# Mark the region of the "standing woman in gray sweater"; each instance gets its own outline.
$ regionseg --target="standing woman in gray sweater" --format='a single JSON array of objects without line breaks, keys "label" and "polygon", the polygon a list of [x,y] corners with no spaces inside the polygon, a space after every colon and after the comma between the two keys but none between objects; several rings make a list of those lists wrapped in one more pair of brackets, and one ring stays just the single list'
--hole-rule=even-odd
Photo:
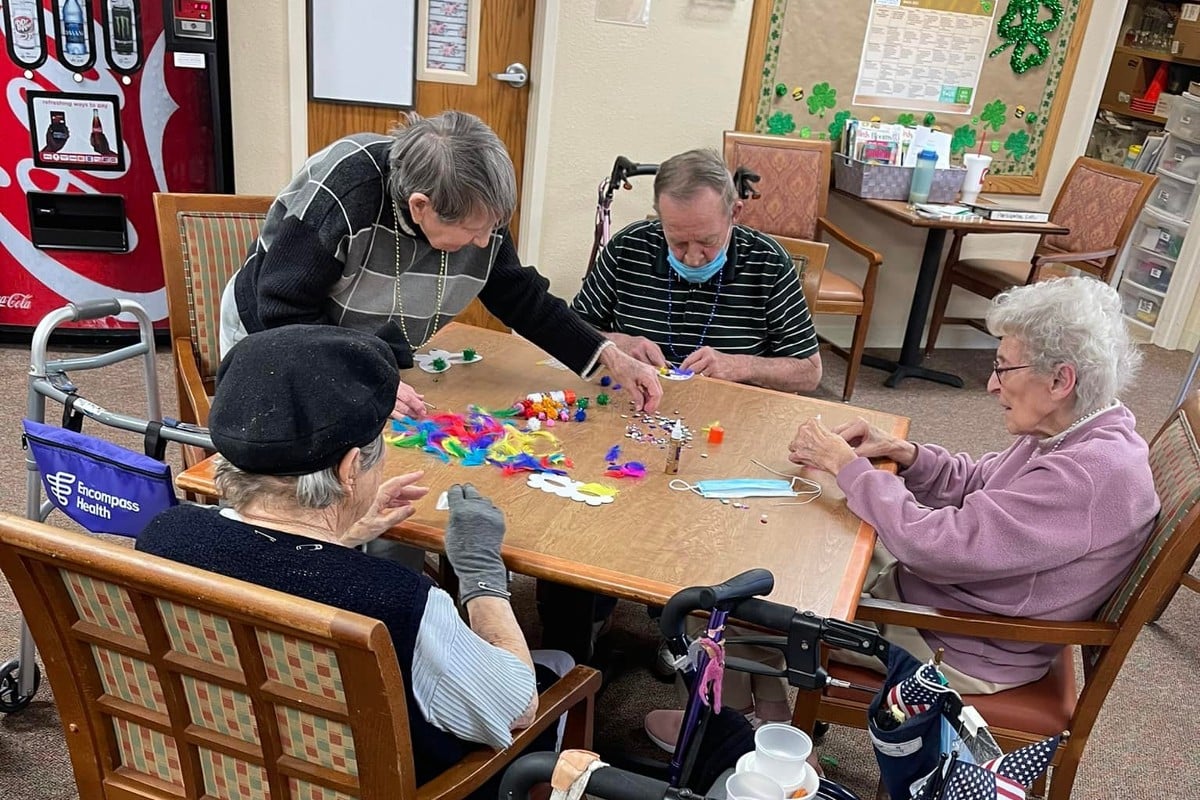
[{"label": "standing woman in gray sweater", "polygon": [[[654,369],[626,355],[547,290],[550,282],[531,267],[522,266],[507,226],[517,206],[516,171],[499,137],[476,116],[448,110],[426,120],[414,114],[389,135],[362,133],[342,138],[312,156],[272,204],[259,237],[242,267],[222,292],[220,336],[222,355],[247,334],[294,323],[338,325],[377,335],[389,344],[401,369],[413,366],[412,354],[477,297],[499,320],[587,379],[602,367],[630,392],[637,408],[654,411],[663,393]],[[397,391],[395,414],[421,417],[425,410],[422,397],[402,381]]]}]

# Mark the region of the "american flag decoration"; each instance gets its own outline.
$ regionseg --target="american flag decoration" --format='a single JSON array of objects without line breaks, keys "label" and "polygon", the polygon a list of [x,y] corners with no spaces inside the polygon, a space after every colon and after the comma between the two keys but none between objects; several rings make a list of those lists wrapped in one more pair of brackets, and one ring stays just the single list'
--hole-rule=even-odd
[{"label": "american flag decoration", "polygon": [[944,686],[946,681],[935,665],[927,662],[907,678],[893,686],[889,691],[886,698],[888,707],[894,705],[899,707],[909,719],[931,709],[942,693],[929,687]]},{"label": "american flag decoration", "polygon": [[[980,766],[963,761],[955,761],[951,767],[951,772],[939,796],[943,800],[995,800],[999,797],[997,775],[991,771]],[[1019,797],[1024,798],[1023,790]]]},{"label": "american flag decoration", "polygon": [[1060,736],[1055,736],[985,762],[982,766],[996,774],[996,797],[1000,800],[1024,800],[1026,796],[1025,790],[1047,769],[1056,751],[1060,741]]}]

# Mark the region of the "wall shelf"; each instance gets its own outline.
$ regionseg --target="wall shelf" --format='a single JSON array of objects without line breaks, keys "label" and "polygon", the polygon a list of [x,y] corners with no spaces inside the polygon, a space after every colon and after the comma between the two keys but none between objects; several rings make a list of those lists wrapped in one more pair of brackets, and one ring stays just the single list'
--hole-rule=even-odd
[{"label": "wall shelf", "polygon": [[1123,107],[1113,103],[1101,103],[1099,107],[1102,109],[1118,115],[1130,117],[1162,125],[1166,125],[1166,118],[1147,113],[1135,111],[1126,107]]},{"label": "wall shelf", "polygon": [[1146,50],[1127,46],[1117,46],[1113,52],[1124,55],[1141,57],[1152,60],[1191,65],[1200,65],[1200,60],[1185,58],[1181,56],[1177,56],[1165,51]]}]

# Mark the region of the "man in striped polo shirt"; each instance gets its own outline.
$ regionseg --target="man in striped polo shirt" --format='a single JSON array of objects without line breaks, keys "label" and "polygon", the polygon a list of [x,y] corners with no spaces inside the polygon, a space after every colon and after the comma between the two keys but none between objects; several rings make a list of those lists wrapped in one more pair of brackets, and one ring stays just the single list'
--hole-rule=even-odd
[{"label": "man in striped polo shirt", "polygon": [[604,247],[573,302],[573,308],[630,356],[656,367],[671,365],[707,376],[791,392],[806,392],[817,388],[822,372],[817,339],[797,273],[788,254],[770,237],[735,223],[742,207],[729,172],[716,150],[700,149],[676,155],[661,164],[653,185],[658,219],[635,222],[616,234]]}]

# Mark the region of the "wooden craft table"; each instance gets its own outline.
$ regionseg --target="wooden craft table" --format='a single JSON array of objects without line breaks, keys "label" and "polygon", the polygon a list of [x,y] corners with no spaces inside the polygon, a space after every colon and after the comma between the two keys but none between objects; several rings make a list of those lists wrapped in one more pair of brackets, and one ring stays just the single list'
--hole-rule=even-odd
[{"label": "wooden craft table", "polygon": [[[501,410],[531,392],[570,389],[591,400],[586,421],[561,423],[551,429],[574,464],[572,479],[599,482],[620,488],[613,504],[593,507],[528,487],[525,474],[506,476],[495,466],[463,467],[415,449],[389,447],[385,463],[388,476],[423,468],[430,492],[411,519],[387,535],[431,551],[442,551],[447,513],[435,510],[436,497],[453,483],[472,482],[505,512],[508,527],[503,550],[505,562],[515,572],[644,603],[661,604],[682,587],[719,582],[752,567],[767,567],[777,578],[770,600],[845,620],[853,616],[875,540],[874,531],[850,512],[832,476],[809,469],[801,470],[787,460],[787,447],[800,420],[819,414],[830,427],[860,415],[898,437],[908,434],[908,418],[701,377],[684,382],[663,381],[665,397],[658,413],[682,418],[695,434],[694,447],[684,450],[678,475],[665,474],[666,451],[624,436],[631,422],[646,428],[623,392],[588,384],[572,373],[538,363],[548,356],[518,336],[451,323],[426,346],[454,351],[472,348],[482,357],[478,363],[457,365],[436,376],[413,368],[401,377],[438,407],[429,413],[465,413],[470,405]],[[673,477],[693,483],[705,478],[776,477],[750,462],[752,458],[787,474],[801,474],[820,483],[824,493],[810,504],[782,506],[780,498],[746,499],[747,510],[667,487]],[[215,496],[211,458],[178,475],[178,488],[207,496]],[[648,472],[644,479],[604,478],[606,451],[621,444],[621,461],[643,461]],[[701,428],[718,419],[726,431],[722,445],[707,445]],[[612,397],[608,407],[596,403],[601,391]]]}]

